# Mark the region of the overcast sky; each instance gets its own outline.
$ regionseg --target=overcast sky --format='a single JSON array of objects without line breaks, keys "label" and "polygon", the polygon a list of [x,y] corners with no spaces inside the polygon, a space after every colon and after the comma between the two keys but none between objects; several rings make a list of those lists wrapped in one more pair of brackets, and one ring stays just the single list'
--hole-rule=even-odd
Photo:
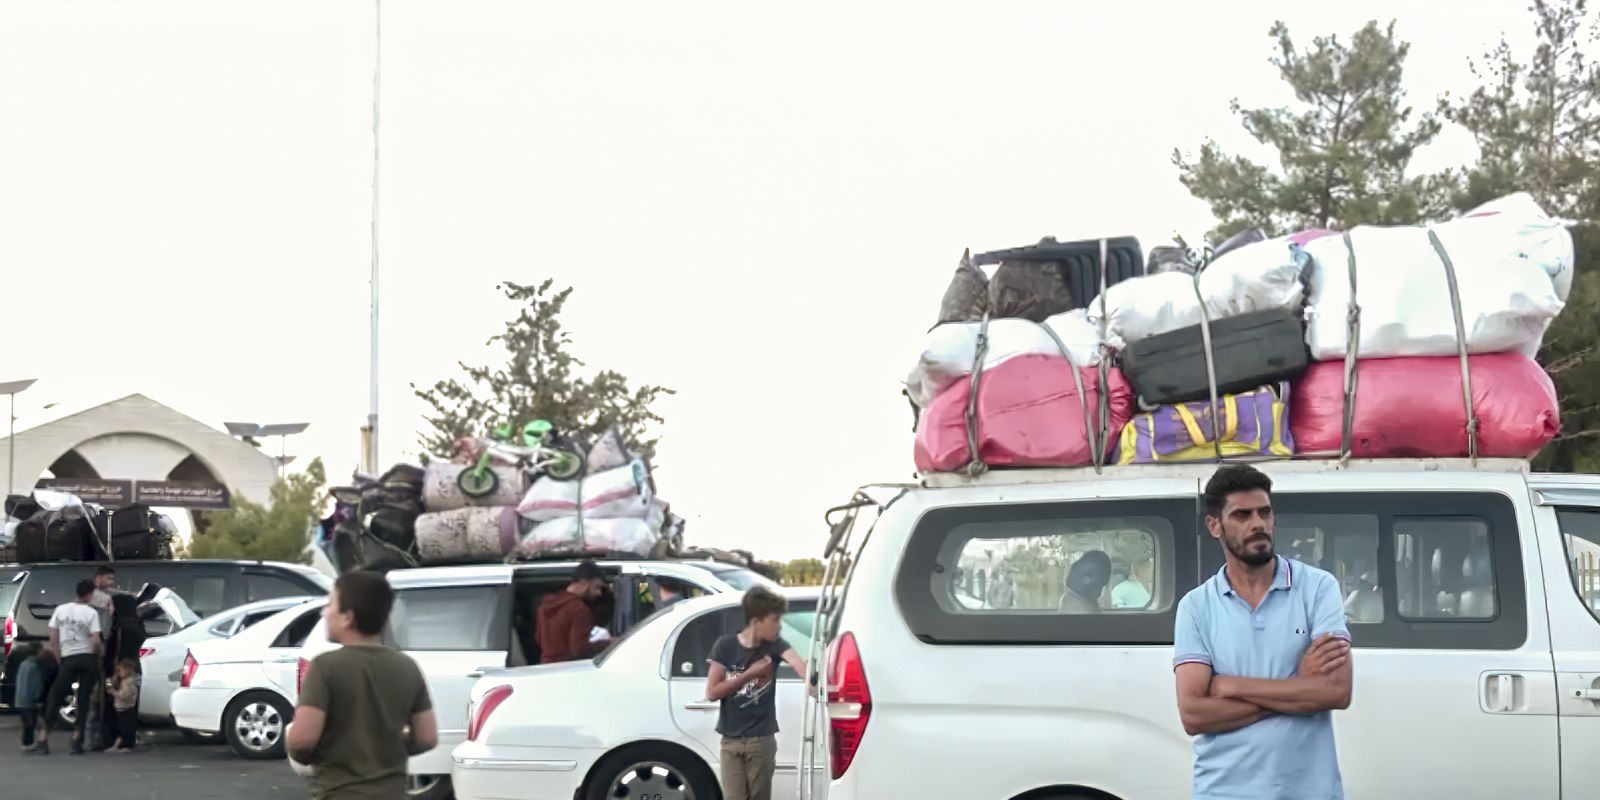
[{"label": "overcast sky", "polygon": [[[764,558],[817,555],[825,534],[821,514],[862,482],[911,478],[911,415],[899,391],[960,251],[1135,232],[1149,248],[1175,231],[1202,234],[1211,218],[1178,184],[1169,154],[1213,136],[1231,149],[1253,152],[1227,103],[1280,104],[1292,100],[1269,64],[1271,22],[1282,17],[1302,40],[1393,16],[1412,49],[1405,79],[1414,105],[1429,109],[1442,91],[1471,89],[1468,61],[1506,34],[1528,41],[1527,2],[624,3],[388,2],[383,5],[381,207],[383,460],[414,459],[423,409],[408,387],[457,374],[456,363],[498,360],[483,344],[514,311],[495,290],[496,282],[554,280],[576,288],[565,319],[582,359],[670,388],[657,482],[698,543],[749,547]],[[0,2],[0,261],[7,335],[0,339],[0,379],[40,378],[18,402],[19,428],[139,391],[203,421],[312,422],[290,452],[324,458],[336,480],[355,468],[367,400],[373,2],[18,2]],[[1417,163],[1428,170],[1471,159],[1471,140],[1450,130]]]}]

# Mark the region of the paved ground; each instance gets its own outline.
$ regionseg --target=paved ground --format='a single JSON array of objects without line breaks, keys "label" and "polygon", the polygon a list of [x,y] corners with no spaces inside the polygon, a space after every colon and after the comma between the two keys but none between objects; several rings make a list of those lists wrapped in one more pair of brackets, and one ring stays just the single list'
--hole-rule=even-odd
[{"label": "paved ground", "polygon": [[20,754],[20,720],[14,713],[0,710],[0,798],[60,800],[256,800],[260,798],[307,798],[306,784],[282,761],[251,761],[236,757],[224,746],[189,745],[174,729],[157,729],[141,733],[140,753],[114,755],[97,753],[69,757],[66,732],[58,732],[52,736],[52,755],[44,757]]}]

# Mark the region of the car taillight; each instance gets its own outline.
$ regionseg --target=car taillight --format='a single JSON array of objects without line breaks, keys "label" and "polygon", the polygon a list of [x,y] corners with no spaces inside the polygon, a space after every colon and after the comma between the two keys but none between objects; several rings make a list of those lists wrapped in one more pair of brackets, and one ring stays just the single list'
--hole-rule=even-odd
[{"label": "car taillight", "polygon": [[15,638],[15,625],[14,618],[8,616],[5,621],[3,638],[4,656],[8,657],[12,649]]},{"label": "car taillight", "polygon": [[153,655],[156,651],[154,647],[141,647],[138,654],[140,659]]},{"label": "car taillight", "polygon": [[198,668],[198,663],[193,656],[191,652],[186,652],[181,675],[180,688],[190,688],[194,676]]},{"label": "car taillight", "polygon": [[870,716],[871,697],[858,647],[852,634],[846,632],[832,646],[827,693],[831,756],[832,777],[837,780],[848,770],[858,750]]},{"label": "car taillight", "polygon": [[488,690],[474,707],[470,716],[467,737],[467,741],[476,741],[489,717],[513,692],[513,688],[508,685],[498,685]]},{"label": "car taillight", "polygon": [[297,666],[297,681],[296,686],[297,694],[302,690],[304,679],[311,663],[305,658],[299,658]]}]

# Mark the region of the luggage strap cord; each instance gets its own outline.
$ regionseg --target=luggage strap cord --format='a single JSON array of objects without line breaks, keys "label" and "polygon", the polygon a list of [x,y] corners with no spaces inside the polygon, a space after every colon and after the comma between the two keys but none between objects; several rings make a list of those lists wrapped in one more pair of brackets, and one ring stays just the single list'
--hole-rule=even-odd
[{"label": "luggage strap cord", "polygon": [[966,470],[970,477],[977,477],[987,470],[987,465],[983,462],[979,448],[977,408],[984,363],[988,348],[988,332],[990,321],[990,313],[986,311],[980,323],[969,390],[965,421],[970,460]]},{"label": "luggage strap cord", "polygon": [[1109,364],[1113,354],[1107,342],[1108,335],[1107,294],[1108,287],[1109,257],[1108,239],[1100,238],[1099,243],[1099,290],[1098,295],[1100,307],[1099,338],[1099,357],[1096,375],[1098,387],[1098,411],[1096,419],[1092,424],[1085,414],[1085,427],[1094,429],[1090,437],[1092,462],[1097,474],[1101,474],[1105,461],[1105,454],[1110,435],[1109,428],[1110,419],[1109,398]]},{"label": "luggage strap cord", "polygon": [[1428,232],[1429,241],[1438,255],[1445,269],[1455,327],[1466,421],[1466,431],[1468,439],[1468,451],[1471,464],[1475,467],[1478,456],[1478,437],[1479,423],[1475,414],[1466,336],[1457,278],[1453,263],[1444,246],[1434,230],[1430,228]]},{"label": "luggage strap cord", "polygon": [[1197,271],[1191,281],[1196,297],[1200,314],[1200,323],[1208,382],[1213,448],[1218,462],[1224,461],[1222,442],[1217,381],[1213,339],[1211,333],[1209,314],[1206,304],[1206,300],[1198,285],[1201,273]]},{"label": "luggage strap cord", "polygon": [[1344,392],[1340,452],[1339,459],[1341,466],[1347,464],[1352,452],[1353,442],[1353,425],[1358,378],[1357,364],[1360,339],[1360,307],[1357,297],[1357,276],[1356,259],[1351,235],[1347,230],[1342,236],[1347,255],[1347,270],[1350,282],[1350,298],[1347,313],[1347,349],[1344,366]]},{"label": "luggage strap cord", "polygon": [[1055,330],[1047,324],[1041,323],[1034,323],[1043,330],[1053,341],[1062,357],[1066,361],[1071,372],[1078,397],[1083,421],[1086,443],[1091,452],[1095,452],[1098,438],[1093,425],[1089,424],[1090,416],[1084,384],[1079,365],[1074,362],[1070,352]]}]

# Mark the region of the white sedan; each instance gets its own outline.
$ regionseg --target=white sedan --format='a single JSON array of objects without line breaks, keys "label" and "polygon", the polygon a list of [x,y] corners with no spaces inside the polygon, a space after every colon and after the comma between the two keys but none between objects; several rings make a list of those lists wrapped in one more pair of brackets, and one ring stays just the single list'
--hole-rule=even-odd
[{"label": "white sedan", "polygon": [[292,606],[229,638],[195,643],[188,648],[180,674],[180,687],[172,693],[171,708],[175,723],[182,729],[224,736],[233,751],[244,758],[280,759],[285,757],[284,729],[290,720],[307,661],[300,657],[300,649],[319,620],[327,598],[317,598]]},{"label": "white sedan", "polygon": [[143,678],[139,698],[139,712],[141,720],[146,722],[165,723],[171,719],[171,695],[179,687],[184,660],[190,646],[207,641],[230,638],[284,610],[312,599],[308,597],[284,597],[254,602],[215,614],[170,635],[147,640],[139,652]]},{"label": "white sedan", "polygon": [[[719,704],[705,700],[707,656],[716,638],[744,627],[739,595],[730,593],[682,601],[650,617],[595,660],[493,671],[474,685],[466,741],[453,751],[453,782],[457,800],[603,800],[607,799],[708,800],[717,796],[720,738],[715,731]],[[777,673],[776,701],[780,727],[774,797],[796,794],[805,692],[801,678],[784,665]],[[789,593],[790,608],[783,620],[783,638],[805,657],[809,649],[816,599],[815,589]]]}]

